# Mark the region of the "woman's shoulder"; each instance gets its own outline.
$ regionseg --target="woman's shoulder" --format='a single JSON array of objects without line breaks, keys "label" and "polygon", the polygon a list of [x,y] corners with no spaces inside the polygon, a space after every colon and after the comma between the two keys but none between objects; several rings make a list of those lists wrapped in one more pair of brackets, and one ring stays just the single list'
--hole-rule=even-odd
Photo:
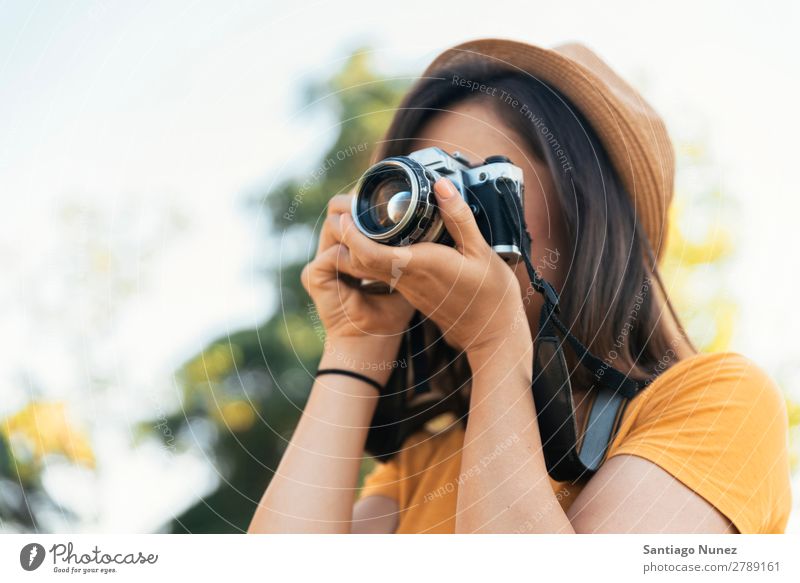
[{"label": "woman's shoulder", "polygon": [[672,366],[630,403],[609,455],[635,455],[652,461],[705,498],[732,520],[741,532],[780,532],[785,524],[790,505],[789,467],[787,442],[788,422],[785,399],[777,386],[761,368],[748,358],[736,353],[697,354]]},{"label": "woman's shoulder", "polygon": [[630,436],[645,433],[658,434],[680,442],[685,437],[691,436],[719,440],[739,441],[758,436],[759,442],[768,447],[781,448],[788,430],[788,421],[785,398],[776,384],[762,368],[746,357],[737,353],[721,353],[699,354],[685,359],[672,366],[631,402],[625,419],[627,427],[625,433]]},{"label": "woman's shoulder", "polygon": [[750,359],[738,353],[730,352],[698,354],[680,361],[663,373],[635,401],[642,401],[640,414],[665,413],[667,408],[678,414],[686,407],[697,413],[707,409],[723,411],[736,409],[745,410],[750,414],[758,417],[779,415],[786,416],[785,400],[778,386],[762,368]]}]

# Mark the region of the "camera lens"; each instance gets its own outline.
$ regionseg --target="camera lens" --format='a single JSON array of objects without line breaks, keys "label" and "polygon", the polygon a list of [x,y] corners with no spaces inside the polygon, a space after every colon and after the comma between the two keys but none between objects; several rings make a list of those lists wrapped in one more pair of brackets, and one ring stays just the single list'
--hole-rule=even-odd
[{"label": "camera lens", "polygon": [[353,216],[357,228],[369,238],[388,245],[406,245],[417,242],[437,240],[443,229],[443,225],[436,212],[431,193],[434,178],[424,166],[414,159],[400,156],[388,158],[376,164],[367,170],[359,181],[353,203]]},{"label": "camera lens", "polygon": [[412,178],[404,167],[394,164],[380,163],[369,170],[363,177],[357,193],[354,207],[356,222],[367,235],[380,240],[384,237],[392,236],[406,226],[415,210],[415,187],[412,183]]}]

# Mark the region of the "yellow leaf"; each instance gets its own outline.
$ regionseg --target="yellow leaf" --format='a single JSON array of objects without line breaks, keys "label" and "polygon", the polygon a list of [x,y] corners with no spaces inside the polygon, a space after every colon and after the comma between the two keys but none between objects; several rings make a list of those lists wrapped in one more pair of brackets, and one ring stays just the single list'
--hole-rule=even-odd
[{"label": "yellow leaf", "polygon": [[218,416],[221,422],[231,431],[236,432],[248,429],[252,426],[256,418],[255,411],[248,402],[240,400],[236,400],[223,404],[218,411]]},{"label": "yellow leaf", "polygon": [[5,419],[0,428],[6,435],[12,446],[12,453],[21,439],[25,442],[26,448],[33,452],[34,460],[38,463],[45,455],[56,454],[63,455],[73,462],[94,468],[95,459],[87,434],[74,426],[68,418],[64,402],[32,401],[21,410]]}]

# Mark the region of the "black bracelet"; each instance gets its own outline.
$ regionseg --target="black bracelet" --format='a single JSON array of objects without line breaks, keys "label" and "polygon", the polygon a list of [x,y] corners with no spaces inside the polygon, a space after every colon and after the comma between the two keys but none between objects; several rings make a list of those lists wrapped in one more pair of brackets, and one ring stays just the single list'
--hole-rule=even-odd
[{"label": "black bracelet", "polygon": [[376,381],[366,376],[349,370],[341,369],[321,369],[316,372],[316,377],[329,374],[336,374],[346,376],[360,380],[370,385],[376,389],[380,395],[383,391],[383,387]]}]

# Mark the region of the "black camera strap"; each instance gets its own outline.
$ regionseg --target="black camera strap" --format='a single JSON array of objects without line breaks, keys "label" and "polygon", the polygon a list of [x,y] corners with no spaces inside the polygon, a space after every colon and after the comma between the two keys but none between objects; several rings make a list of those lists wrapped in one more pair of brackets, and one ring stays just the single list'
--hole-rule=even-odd
[{"label": "black camera strap", "polygon": [[429,380],[429,369],[427,355],[427,349],[429,348],[425,343],[423,324],[423,317],[419,311],[415,311],[410,322],[409,328],[406,333],[408,345],[408,352],[413,382],[413,390],[415,395],[431,392]]},{"label": "black camera strap", "polygon": [[[495,188],[500,197],[504,214],[509,225],[513,228],[532,287],[545,299],[540,315],[539,329],[534,345],[534,353],[532,389],[546,464],[551,477],[558,481],[576,481],[595,472],[603,462],[620,420],[626,403],[654,379],[638,380],[631,378],[591,352],[571,331],[559,317],[559,295],[550,283],[543,279],[536,270],[530,258],[531,240],[525,221],[522,205],[513,184],[503,180],[496,180]],[[579,364],[590,372],[594,381],[593,401],[581,436],[575,414],[570,373],[563,349],[565,344],[571,348]]]}]

